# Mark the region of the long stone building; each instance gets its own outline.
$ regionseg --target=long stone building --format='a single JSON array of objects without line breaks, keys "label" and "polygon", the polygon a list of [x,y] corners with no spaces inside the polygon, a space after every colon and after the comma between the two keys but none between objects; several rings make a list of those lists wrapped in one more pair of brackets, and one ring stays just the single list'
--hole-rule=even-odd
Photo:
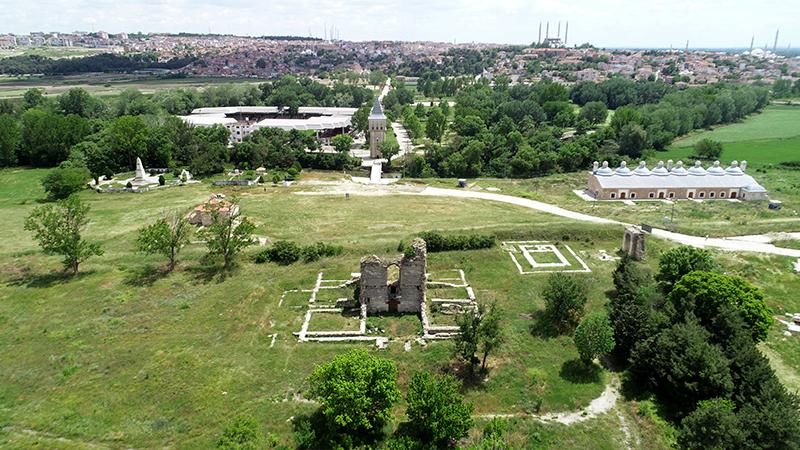
[{"label": "long stone building", "polygon": [[752,177],[746,174],[747,161],[742,161],[741,165],[734,160],[728,168],[721,167],[719,161],[714,162],[712,166],[704,169],[699,161],[687,170],[679,160],[675,166],[670,159],[665,166],[662,160],[651,170],[647,168],[645,162],[640,162],[639,166],[633,170],[629,169],[624,161],[615,169],[610,168],[607,161],[601,165],[595,161],[588,180],[588,193],[597,200],[654,199],[726,199],[759,200],[767,199],[767,190]]}]

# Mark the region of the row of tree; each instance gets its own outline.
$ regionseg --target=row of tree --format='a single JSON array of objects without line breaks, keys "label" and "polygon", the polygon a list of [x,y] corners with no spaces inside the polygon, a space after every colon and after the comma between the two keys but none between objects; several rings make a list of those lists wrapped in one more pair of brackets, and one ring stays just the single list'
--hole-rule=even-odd
[{"label": "row of tree", "polygon": [[127,55],[119,55],[108,53],[77,58],[63,58],[59,59],[49,58],[37,55],[24,55],[5,58],[0,59],[0,73],[12,75],[38,74],[51,75],[64,75],[95,72],[124,72],[147,69],[177,69],[185,66],[195,61],[195,57],[177,58],[166,61],[159,61],[158,56],[150,53]]},{"label": "row of tree", "polygon": [[[72,195],[55,203],[35,208],[27,218],[24,226],[26,230],[31,232],[45,254],[63,256],[63,268],[74,275],[78,273],[80,264],[92,256],[102,256],[104,252],[100,244],[86,240],[82,235],[89,220],[88,214],[91,208],[76,195]],[[176,265],[180,251],[191,241],[194,228],[183,215],[178,212],[166,213],[155,222],[140,229],[136,241],[138,250],[148,254],[158,254],[167,258],[166,270],[171,271]],[[202,236],[206,242],[209,257],[218,257],[222,262],[222,269],[227,270],[233,266],[237,255],[247,247],[253,245],[253,234],[256,226],[246,218],[236,218],[213,209],[209,212],[213,218],[212,223],[203,230]]]}]

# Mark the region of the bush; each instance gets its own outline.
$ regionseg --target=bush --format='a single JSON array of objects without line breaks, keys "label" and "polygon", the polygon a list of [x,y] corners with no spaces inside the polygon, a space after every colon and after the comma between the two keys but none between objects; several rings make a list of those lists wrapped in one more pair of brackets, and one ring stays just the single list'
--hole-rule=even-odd
[{"label": "bush", "polygon": [[408,388],[407,401],[408,405],[407,412],[410,428],[414,435],[423,442],[431,442],[440,447],[449,446],[467,435],[473,423],[471,416],[473,406],[465,401],[463,397],[459,392],[459,383],[450,375],[439,377],[421,371],[414,374]]},{"label": "bush", "polygon": [[584,307],[587,301],[587,290],[585,285],[574,277],[560,272],[550,274],[547,284],[541,294],[545,302],[545,309],[543,317],[543,325],[561,333],[574,329],[578,324],[584,313]]},{"label": "bush", "polygon": [[164,186],[166,182],[166,181],[163,175],[159,175],[158,180],[158,182],[160,186]]},{"label": "bush", "polygon": [[318,242],[308,246],[301,246],[291,241],[282,240],[276,242],[271,246],[257,253],[254,259],[256,263],[272,262],[283,265],[290,265],[302,259],[306,263],[315,261],[323,257],[329,257],[336,256],[342,253],[343,247],[322,242]]},{"label": "bush", "polygon": [[456,251],[482,249],[494,247],[496,243],[494,236],[477,234],[447,236],[435,231],[427,231],[419,234],[420,238],[424,239],[426,243],[427,251],[432,252]]},{"label": "bush", "polygon": [[222,435],[217,442],[217,448],[228,450],[256,450],[266,448],[266,442],[263,433],[258,424],[255,420],[249,418],[239,417],[230,422],[224,430]]},{"label": "bush", "polygon": [[84,167],[78,168],[57,168],[52,170],[43,178],[41,183],[48,195],[48,199],[53,200],[58,200],[67,198],[72,194],[84,188],[87,182],[91,177],[89,171]]},{"label": "bush", "polygon": [[298,261],[302,255],[302,248],[295,243],[290,241],[280,240],[282,241],[277,241],[271,246],[261,251],[256,255],[255,260],[256,263],[274,262],[283,265],[288,265]]},{"label": "bush", "polygon": [[720,157],[722,153],[723,148],[721,143],[717,141],[706,138],[699,141],[695,144],[695,151],[697,154],[699,156],[706,159],[716,159]]}]

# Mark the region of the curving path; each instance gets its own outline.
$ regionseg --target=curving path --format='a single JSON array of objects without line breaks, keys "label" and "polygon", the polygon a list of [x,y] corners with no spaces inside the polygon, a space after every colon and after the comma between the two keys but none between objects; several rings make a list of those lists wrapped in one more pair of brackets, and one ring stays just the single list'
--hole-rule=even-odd
[{"label": "curving path", "polygon": [[[714,248],[729,251],[755,252],[760,253],[800,258],[800,249],[793,249],[778,247],[769,243],[768,235],[747,236],[727,238],[711,238],[695,236],[654,228],[651,234],[658,237],[699,248]],[[442,197],[474,198],[508,203],[529,208],[567,218],[587,222],[602,224],[631,225],[626,223],[576,212],[543,202],[502,194],[430,187],[427,187],[415,195],[422,195]]]}]

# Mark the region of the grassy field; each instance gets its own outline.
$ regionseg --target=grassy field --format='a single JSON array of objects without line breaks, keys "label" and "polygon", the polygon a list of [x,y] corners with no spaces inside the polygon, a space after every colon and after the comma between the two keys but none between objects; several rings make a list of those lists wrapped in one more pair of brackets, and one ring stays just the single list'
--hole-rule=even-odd
[{"label": "grassy field", "polygon": [[[244,258],[232,275],[223,278],[214,267],[202,263],[203,245],[189,245],[176,272],[163,277],[157,268],[163,261],[134,252],[135,229],[154,220],[165,209],[189,209],[213,192],[204,184],[134,195],[80,194],[92,207],[88,238],[102,243],[107,255],[87,261],[76,279],[59,276],[59,258],[43,256],[21,227],[25,217],[44,197],[38,183],[44,170],[0,170],[0,227],[15,237],[0,241],[0,360],[14,362],[0,367],[0,446],[15,448],[152,447],[205,448],[212,445],[226,419],[238,414],[250,414],[288,445],[291,441],[290,417],[312,411],[316,407],[304,400],[305,378],[315,365],[349,349],[370,344],[298,343],[292,335],[302,324],[305,297],[296,294],[277,307],[283,290],[310,288],[321,270],[327,279],[344,279],[357,269],[361,255],[394,255],[398,242],[426,229],[492,232],[504,239],[541,239],[568,243],[593,271],[577,275],[589,285],[589,312],[604,309],[614,263],[599,260],[599,250],[613,251],[619,244],[621,229],[586,225],[510,205],[466,199],[401,196],[300,196],[292,193],[313,187],[258,187],[226,191],[240,198],[243,213],[257,224],[257,234],[271,239],[290,239],[302,244],[325,241],[343,245],[346,251],[338,257],[289,266],[257,265]],[[531,333],[532,317],[544,307],[540,295],[546,275],[519,275],[508,254],[500,249],[429,254],[428,271],[435,274],[462,268],[480,301],[497,301],[502,308],[506,345],[490,362],[489,378],[465,388],[466,397],[476,404],[476,414],[577,410],[599,395],[610,374],[581,368],[571,337],[541,337]],[[626,441],[618,416],[625,417],[628,431],[648,448],[668,448],[671,437],[640,404],[622,403],[618,411],[569,427],[519,418],[509,439],[521,446],[619,448]],[[418,335],[418,317],[370,317],[368,327],[383,329],[392,340],[384,355],[398,362],[402,390],[415,370],[446,372],[456,370],[450,363],[451,342],[433,342],[405,353],[402,344]],[[787,270],[790,261],[784,258],[719,255],[724,265],[763,287],[775,311],[800,307],[790,293],[800,289],[800,281]],[[782,342],[775,332],[767,344],[788,378],[798,374],[797,341]],[[314,328],[356,327],[354,318],[320,317]],[[649,265],[654,266],[666,242],[648,241]],[[396,419],[402,419],[403,404],[397,406]]]},{"label": "grassy field", "polygon": [[84,88],[93,95],[106,96],[116,96],[124,89],[133,88],[145,94],[151,94],[160,89],[187,88],[201,89],[213,84],[236,83],[251,83],[256,84],[264,81],[250,78],[216,78],[212,77],[204,78],[154,78],[149,75],[111,74],[82,74],[73,76],[49,77],[12,77],[0,78],[0,99],[13,99],[22,97],[25,91],[31,88],[39,88],[44,89],[47,95],[58,95],[76,87]]},{"label": "grassy field", "polygon": [[[357,270],[362,254],[394,254],[399,240],[426,229],[460,230],[476,226],[491,232],[543,236],[534,230],[559,230],[558,235],[581,237],[570,245],[583,255],[595,272],[583,276],[591,288],[589,310],[602,309],[613,265],[593,258],[597,245],[611,250],[619,230],[596,230],[507,205],[396,196],[383,198],[357,197],[298,196],[279,188],[237,190],[244,213],[258,224],[257,234],[273,239],[292,239],[304,244],[322,240],[346,246],[344,255],[314,263],[290,266],[256,265],[244,259],[235,273],[224,279],[199,261],[205,249],[199,244],[187,247],[178,271],[163,278],[158,271],[159,259],[134,252],[135,229],[153,220],[164,208],[189,208],[210,195],[208,186],[177,188],[140,195],[101,195],[90,192],[81,195],[93,207],[87,237],[102,243],[107,255],[88,261],[74,280],[58,275],[59,258],[43,256],[22,228],[24,218],[43,196],[38,184],[44,170],[7,170],[0,172],[0,227],[17,235],[0,243],[0,359],[15,362],[0,366],[0,408],[0,445],[25,448],[36,435],[49,447],[48,436],[68,439],[76,447],[94,444],[113,447],[207,447],[214,441],[225,418],[241,413],[252,414],[288,443],[291,435],[287,418],[314,409],[298,397],[306,387],[304,379],[315,365],[359,344],[298,343],[292,335],[302,325],[302,309],[276,306],[283,290],[310,287],[320,271],[339,279]],[[429,268],[432,272],[463,268],[481,301],[497,300],[504,309],[509,344],[492,361],[489,379],[467,390],[467,397],[477,403],[477,413],[524,412],[540,402],[542,412],[580,408],[601,392],[608,375],[601,371],[586,373],[574,363],[578,356],[570,337],[542,338],[530,335],[530,315],[543,307],[538,293],[545,278],[516,276],[509,256],[498,248],[473,252],[431,254]],[[418,327],[405,319],[392,326],[392,318],[379,318],[394,340],[385,354],[399,363],[402,386],[414,370],[449,371],[450,342],[439,342],[404,353],[401,343],[417,334]],[[341,320],[327,317],[320,325],[323,329]],[[278,334],[275,347],[269,348],[272,334]]]},{"label": "grassy field", "polygon": [[69,58],[89,56],[104,53],[108,53],[112,51],[111,49],[99,49],[79,47],[24,47],[20,46],[12,49],[0,49],[0,59],[15,56],[40,56],[58,59],[63,58]]},{"label": "grassy field", "polygon": [[718,127],[710,131],[701,131],[693,133],[676,141],[673,147],[687,147],[706,137],[725,143],[772,139],[780,139],[800,136],[800,106],[770,105],[761,113],[750,116],[742,122]]}]

